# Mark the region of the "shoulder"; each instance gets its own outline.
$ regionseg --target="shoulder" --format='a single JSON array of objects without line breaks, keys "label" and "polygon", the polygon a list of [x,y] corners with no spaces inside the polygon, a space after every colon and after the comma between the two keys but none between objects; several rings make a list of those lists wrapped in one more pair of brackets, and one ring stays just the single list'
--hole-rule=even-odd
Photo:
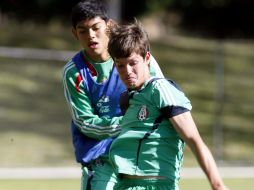
[{"label": "shoulder", "polygon": [[181,88],[180,87],[177,83],[170,79],[164,78],[155,78],[151,83],[152,93],[158,97],[164,97],[179,98],[185,95]]},{"label": "shoulder", "polygon": [[164,78],[164,76],[159,66],[159,65],[153,56],[151,54],[150,61],[150,72],[151,76],[162,77]]},{"label": "shoulder", "polygon": [[179,85],[174,81],[170,79],[166,78],[154,78],[156,77],[153,78],[148,82],[152,84],[150,85],[154,87],[152,88],[158,89],[162,89],[167,88],[176,89],[180,91],[182,91]]},{"label": "shoulder", "polygon": [[157,107],[161,109],[166,107],[170,113],[170,116],[172,116],[172,113],[179,113],[179,111],[182,111],[191,110],[191,105],[190,101],[185,95],[183,91],[181,91],[177,84],[173,81],[169,79],[159,79],[155,80],[151,83],[150,88],[152,88],[151,98],[153,102]]},{"label": "shoulder", "polygon": [[75,64],[72,59],[63,67],[63,77],[73,75],[75,75],[78,71]]},{"label": "shoulder", "polygon": [[78,71],[77,70],[75,62],[79,59],[77,58],[80,58],[81,51],[77,53],[67,62],[67,64],[63,67],[63,71],[64,73],[68,73],[74,70]]},{"label": "shoulder", "polygon": [[182,89],[178,83],[173,80],[169,78],[161,78],[161,80],[157,83],[168,86],[171,88],[175,89],[179,91],[182,91]]}]

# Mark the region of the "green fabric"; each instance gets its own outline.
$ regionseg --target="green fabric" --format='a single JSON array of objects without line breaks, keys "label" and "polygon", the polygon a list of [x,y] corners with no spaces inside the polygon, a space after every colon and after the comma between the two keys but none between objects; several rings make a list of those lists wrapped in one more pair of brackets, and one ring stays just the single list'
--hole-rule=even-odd
[{"label": "green fabric", "polygon": [[91,184],[91,189],[94,190],[112,190],[114,185],[117,183],[117,178],[109,161],[107,156],[103,156],[105,157],[101,157],[102,163],[103,164],[97,164],[96,166],[96,163],[92,164],[92,168],[94,172],[93,178]]},{"label": "green fabric", "polygon": [[113,59],[111,58],[110,57],[107,61],[103,62],[96,62],[90,59],[85,53],[84,51],[84,54],[89,62],[92,64],[97,72],[98,75],[94,77],[94,80],[99,83],[101,83],[108,79],[109,76],[111,71],[112,71],[113,65]]},{"label": "green fabric", "polygon": [[114,190],[178,190],[178,185],[174,184],[174,182],[170,182],[169,180],[159,179],[121,179],[123,180],[119,180],[119,182],[114,188]]},{"label": "green fabric", "polygon": [[[87,136],[93,138],[101,140],[109,137],[116,136],[120,133],[120,130],[116,130],[116,126],[118,125],[122,118],[123,117],[114,117],[112,118],[100,117],[94,113],[94,110],[91,104],[91,102],[87,94],[86,94],[83,82],[80,83],[79,88],[80,92],[77,92],[76,87],[76,81],[79,73],[75,65],[71,59],[65,66],[63,70],[63,81],[62,79],[64,90],[65,96],[74,121],[75,123],[79,124],[78,126],[81,132]],[[163,76],[155,60],[152,58],[150,69],[152,75],[156,75],[158,77],[163,77]],[[109,64],[112,67],[111,59],[110,58],[106,64],[106,69],[101,68],[102,73],[99,71],[100,79],[105,77],[103,76],[108,76],[112,68],[109,68]],[[100,130],[95,126],[107,126],[107,130]],[[86,59],[90,59],[87,56]],[[100,65],[98,62],[96,65]]]},{"label": "green fabric", "polygon": [[[91,182],[91,189],[94,190],[113,190],[114,185],[116,184],[118,179],[117,178],[110,163],[109,164],[108,157],[106,156],[100,158],[101,160],[101,162],[97,162],[95,161],[92,165],[93,172],[93,176]],[[88,171],[86,167],[83,167],[82,170],[82,175],[81,190],[86,190],[87,181],[88,177]]]},{"label": "green fabric", "polygon": [[177,183],[180,177],[180,170],[183,160],[183,153],[184,143],[179,136],[168,119],[164,119],[156,130],[150,134],[149,138],[144,140],[140,141],[148,131],[151,131],[153,124],[158,116],[160,116],[160,108],[167,106],[179,106],[190,110],[191,106],[190,102],[181,91],[177,90],[174,86],[170,85],[167,80],[161,79],[163,80],[158,80],[147,86],[146,85],[148,81],[145,83],[141,92],[134,92],[133,98],[130,101],[130,105],[125,115],[124,116],[121,124],[122,130],[119,136],[113,142],[110,149],[110,158],[116,173],[120,173],[132,175],[147,176],[164,176]]},{"label": "green fabric", "polygon": [[87,168],[82,166],[82,170],[81,185],[81,190],[86,190],[87,185],[88,173],[88,169]]},{"label": "green fabric", "polygon": [[[76,89],[76,81],[79,73],[74,63],[71,60],[65,67],[63,73],[63,80],[64,90],[68,105],[70,109],[74,122],[77,123],[80,130],[83,133],[87,136],[97,139],[103,139],[114,136],[118,135],[121,130],[116,128],[120,121],[122,117],[105,118],[107,117],[100,117],[94,113],[94,110],[91,104],[91,101],[87,95],[82,81],[79,86],[80,93]],[[100,130],[100,126],[105,126],[105,130]]]},{"label": "green fabric", "polygon": [[[82,82],[78,85],[80,92],[77,92],[76,87],[76,81],[79,73],[75,65],[71,59],[65,66],[63,70],[63,84],[65,96],[70,110],[71,114],[73,120],[80,125],[78,126],[81,132],[88,136],[92,138],[99,139],[103,139],[107,138],[111,136],[117,136],[120,131],[115,126],[119,124],[122,118],[123,117],[114,117],[110,119],[105,117],[99,117],[95,114],[89,98],[86,93]],[[92,180],[93,190],[112,190],[116,179],[114,174],[112,174],[112,165],[111,167],[108,162],[105,166],[101,167],[96,167],[94,172],[95,176]],[[93,63],[99,75],[99,77],[95,80],[98,81],[108,77],[112,68],[112,59],[109,59],[106,64]],[[151,75],[159,77],[164,77],[154,58],[152,58],[151,63]],[[87,170],[83,168],[82,175],[82,190],[85,190],[87,178]],[[98,126],[106,126],[109,128],[108,133],[105,133],[105,130],[99,130],[95,127]],[[101,66],[99,69],[96,65]],[[89,128],[89,131],[84,129]],[[110,181],[108,182],[109,177]]]}]

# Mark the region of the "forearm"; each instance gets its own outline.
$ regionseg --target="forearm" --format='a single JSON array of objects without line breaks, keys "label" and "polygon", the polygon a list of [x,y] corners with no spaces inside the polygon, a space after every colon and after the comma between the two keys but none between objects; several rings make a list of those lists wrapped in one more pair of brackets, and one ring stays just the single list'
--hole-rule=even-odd
[{"label": "forearm", "polygon": [[119,123],[121,117],[115,117],[111,119],[105,118],[100,118],[97,116],[96,118],[96,115],[93,115],[93,117],[85,118],[73,119],[74,122],[81,132],[87,136],[93,138],[101,140],[109,137],[114,137],[118,135],[120,133],[121,129]]},{"label": "forearm", "polygon": [[97,139],[103,139],[116,136],[120,133],[119,121],[121,120],[121,117],[112,117],[114,118],[101,117],[95,113],[94,108],[93,110],[92,104],[84,89],[82,85],[79,86],[79,91],[76,90],[75,82],[75,78],[76,77],[72,78],[74,74],[64,77],[63,81],[64,91],[68,106],[70,110],[73,121],[80,131],[87,136]]},{"label": "forearm", "polygon": [[219,173],[218,168],[214,159],[210,151],[203,141],[201,140],[197,143],[192,143],[194,144],[190,146],[192,151],[196,157],[202,169],[206,175],[210,183],[213,190],[225,190],[227,189],[224,184]]},{"label": "forearm", "polygon": [[176,130],[184,141],[188,144],[191,149],[191,150],[196,157],[200,165],[207,177],[211,185],[213,190],[227,190],[227,189],[222,180],[219,173],[217,166],[213,157],[210,151],[206,145],[203,141],[199,133],[190,113],[191,112],[186,112],[170,119],[170,120],[173,124]]},{"label": "forearm", "polygon": [[106,138],[111,137],[117,136],[120,132],[121,128],[119,127],[119,123],[121,119],[121,117],[116,117],[110,118],[104,117],[100,117],[94,113],[94,111],[91,106],[91,105],[87,99],[87,101],[83,101],[83,103],[75,101],[74,100],[69,98],[67,102],[71,111],[72,119],[75,124],[82,133],[89,137],[101,140]]}]

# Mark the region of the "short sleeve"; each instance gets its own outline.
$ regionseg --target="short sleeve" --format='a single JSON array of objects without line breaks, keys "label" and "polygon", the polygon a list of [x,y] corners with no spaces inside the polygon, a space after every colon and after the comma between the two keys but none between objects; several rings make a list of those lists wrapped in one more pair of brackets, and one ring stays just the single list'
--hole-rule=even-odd
[{"label": "short sleeve", "polygon": [[191,110],[192,108],[190,101],[185,95],[183,91],[177,86],[177,84],[172,81],[168,81],[167,79],[159,79],[154,82],[154,89],[153,91],[154,95],[154,99],[153,99],[156,105],[163,113],[163,115],[169,118]]}]

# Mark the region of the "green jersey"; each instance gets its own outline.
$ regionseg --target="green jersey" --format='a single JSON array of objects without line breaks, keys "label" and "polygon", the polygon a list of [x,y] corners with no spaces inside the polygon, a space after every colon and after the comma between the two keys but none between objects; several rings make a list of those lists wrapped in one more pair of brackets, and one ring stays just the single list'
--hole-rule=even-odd
[{"label": "green jersey", "polygon": [[[129,92],[133,95],[129,102],[129,107],[123,117],[121,125],[122,129],[121,133],[113,142],[110,149],[110,159],[112,162],[116,173],[121,174],[144,176],[164,176],[176,183],[179,179],[180,175],[180,170],[183,160],[183,153],[184,143],[175,130],[169,120],[169,118],[190,110],[191,110],[191,106],[190,102],[183,92],[164,79],[158,79],[149,84],[147,80],[141,89],[142,90]],[[160,117],[162,112],[165,117],[159,125],[157,129],[152,130],[156,119]],[[150,136],[147,138],[143,138],[148,132],[150,132]]]},{"label": "green jersey", "polygon": [[[74,122],[78,124],[78,127],[82,133],[89,137],[97,139],[103,139],[115,136],[119,134],[121,129],[118,125],[122,117],[111,117],[113,118],[106,117],[102,117],[96,114],[93,106],[88,96],[83,83],[83,79],[80,78],[80,74],[72,59],[64,66],[63,72],[63,81],[64,91],[68,106],[69,106],[72,118]],[[104,62],[98,63],[93,61],[85,54],[83,54],[93,69],[91,69],[91,73],[94,77],[93,76],[95,82],[102,84],[106,81],[112,71],[113,63],[112,58]],[[158,77],[164,77],[155,59],[151,56],[150,67],[150,75]],[[96,74],[93,75],[94,71]]]},{"label": "green jersey", "polygon": [[[78,69],[72,59],[64,66],[63,75],[63,83],[65,96],[69,107],[71,112],[72,119],[77,125],[79,131],[86,136],[96,139],[104,139],[115,136],[119,134],[121,129],[118,125],[122,117],[113,117],[118,115],[112,115],[112,117],[107,117],[99,115],[95,110],[95,107],[90,98],[88,94],[84,85],[84,80],[81,76]],[[106,156],[103,166],[93,166],[94,174],[91,182],[92,186],[92,189],[98,189],[97,186],[101,189],[112,189],[110,185],[115,184],[117,180],[113,172],[113,169],[110,164]],[[113,61],[111,58],[105,62],[100,63],[94,62],[85,54],[84,55],[85,59],[87,60],[86,63],[89,64],[89,71],[94,80],[94,84],[104,85],[112,73],[113,69]],[[157,63],[153,57],[152,58],[150,64],[150,71],[151,75],[159,77],[164,77]],[[82,178],[83,184],[82,189],[86,188],[87,175],[83,175]],[[84,167],[84,174],[86,174]]]},{"label": "green jersey", "polygon": [[[84,85],[83,79],[80,74],[78,69],[72,59],[64,66],[63,77],[63,81],[64,91],[67,102],[70,109],[72,118],[75,124],[76,122],[79,130],[87,136],[99,140],[118,135],[120,131],[120,127],[118,125],[121,117],[112,117],[112,118],[101,116],[95,113],[95,109],[90,98],[87,93],[86,87]],[[99,84],[103,84],[108,76],[109,76],[113,67],[113,61],[111,58],[105,62],[97,63],[93,62],[86,56],[87,62],[91,67],[90,71],[95,83]]]}]

